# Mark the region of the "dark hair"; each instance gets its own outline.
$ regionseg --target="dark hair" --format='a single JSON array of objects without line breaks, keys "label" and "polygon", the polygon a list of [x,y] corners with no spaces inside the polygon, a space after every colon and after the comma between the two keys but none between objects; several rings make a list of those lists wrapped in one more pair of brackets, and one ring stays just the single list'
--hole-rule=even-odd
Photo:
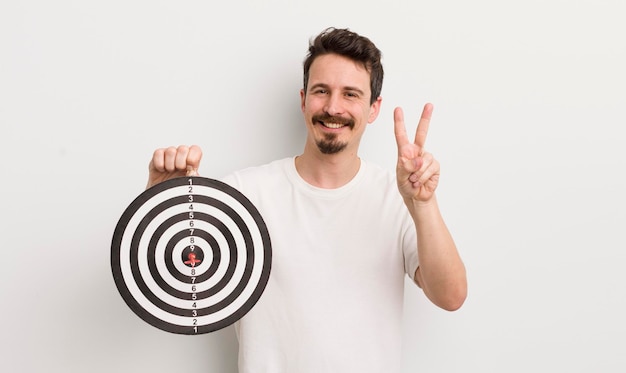
[{"label": "dark hair", "polygon": [[371,93],[370,104],[373,104],[380,95],[382,88],[383,77],[384,73],[381,61],[381,52],[369,39],[347,29],[338,29],[331,27],[323,31],[309,43],[308,54],[303,64],[304,70],[304,88],[305,94],[307,89],[309,76],[309,71],[313,62],[317,57],[328,54],[335,54],[343,56],[362,64],[370,74],[370,85]]}]

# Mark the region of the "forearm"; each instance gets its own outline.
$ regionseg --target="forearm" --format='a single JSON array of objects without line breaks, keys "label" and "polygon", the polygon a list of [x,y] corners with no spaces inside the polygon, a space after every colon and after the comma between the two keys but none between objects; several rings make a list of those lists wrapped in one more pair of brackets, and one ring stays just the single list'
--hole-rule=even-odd
[{"label": "forearm", "polygon": [[452,237],[441,215],[435,196],[433,196],[429,202],[405,201],[415,224],[417,234],[419,267],[415,275],[416,280],[427,296],[435,305],[450,311],[458,309],[463,303],[467,294],[467,284],[465,268]]}]

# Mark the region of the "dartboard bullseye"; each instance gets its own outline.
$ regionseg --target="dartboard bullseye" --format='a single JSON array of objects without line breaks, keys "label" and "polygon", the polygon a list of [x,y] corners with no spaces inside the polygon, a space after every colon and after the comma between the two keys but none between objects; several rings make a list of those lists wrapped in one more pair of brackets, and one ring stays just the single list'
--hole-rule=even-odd
[{"label": "dartboard bullseye", "polygon": [[128,306],[142,319],[153,326],[172,333],[192,335],[208,333],[226,327],[243,317],[257,302],[264,290],[270,275],[272,251],[268,230],[258,210],[243,194],[226,184],[216,180],[200,177],[183,177],[169,180],[149,188],[136,198],[123,213],[114,232],[111,249],[111,266],[116,286]]}]

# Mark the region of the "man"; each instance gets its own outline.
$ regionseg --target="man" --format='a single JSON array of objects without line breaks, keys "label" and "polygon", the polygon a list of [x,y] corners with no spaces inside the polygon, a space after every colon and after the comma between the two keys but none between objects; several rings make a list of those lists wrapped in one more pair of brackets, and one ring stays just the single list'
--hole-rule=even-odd
[{"label": "man", "polygon": [[[300,93],[302,113],[308,130],[303,154],[233,173],[223,180],[243,192],[259,210],[269,228],[273,252],[272,273],[262,298],[236,325],[239,342],[239,366],[241,372],[399,372],[401,364],[402,315],[404,276],[408,274],[435,305],[447,310],[455,310],[463,304],[467,290],[465,268],[439,210],[435,194],[439,179],[440,165],[424,147],[433,107],[425,105],[414,140],[410,142],[406,134],[402,109],[396,108],[394,117],[398,154],[396,177],[358,157],[359,143],[367,125],[376,119],[380,111],[383,74],[379,50],[370,40],[346,29],[329,28],[311,42],[304,66],[304,86]],[[198,146],[157,149],[150,163],[148,187],[173,177],[197,174],[202,154]]]}]

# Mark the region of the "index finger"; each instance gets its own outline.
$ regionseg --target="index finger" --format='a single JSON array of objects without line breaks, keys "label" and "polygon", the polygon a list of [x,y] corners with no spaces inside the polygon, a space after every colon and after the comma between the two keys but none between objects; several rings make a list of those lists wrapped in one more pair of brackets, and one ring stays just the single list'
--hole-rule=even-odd
[{"label": "index finger", "polygon": [[400,107],[396,107],[394,111],[394,131],[397,144],[399,150],[403,145],[410,143],[409,142],[404,122],[404,118],[402,109]]},{"label": "index finger", "polygon": [[202,158],[202,151],[200,147],[196,145],[189,146],[189,151],[186,158],[187,170],[188,172],[191,171],[196,174],[198,169],[200,165],[200,162]]},{"label": "index finger", "polygon": [[417,127],[414,143],[422,149],[424,148],[425,143],[428,132],[430,122],[432,114],[434,108],[431,103],[428,103],[424,106],[420,120]]}]

